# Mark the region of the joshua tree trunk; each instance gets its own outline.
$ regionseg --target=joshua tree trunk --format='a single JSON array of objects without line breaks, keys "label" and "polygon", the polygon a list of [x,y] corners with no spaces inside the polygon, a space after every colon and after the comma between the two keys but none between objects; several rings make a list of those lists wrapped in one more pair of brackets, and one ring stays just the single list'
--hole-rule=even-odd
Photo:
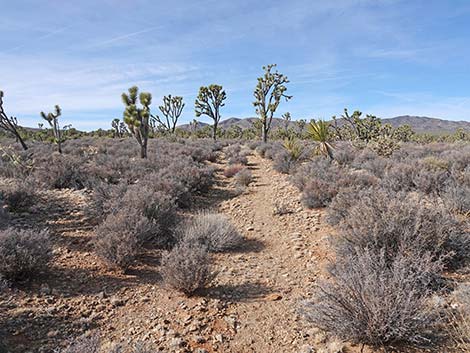
[{"label": "joshua tree trunk", "polygon": [[141,152],[140,154],[141,158],[147,158],[147,142],[145,139],[143,142],[142,140],[141,148]]},{"label": "joshua tree trunk", "polygon": [[217,133],[218,121],[214,121],[213,132],[213,140],[216,141],[217,137]]}]

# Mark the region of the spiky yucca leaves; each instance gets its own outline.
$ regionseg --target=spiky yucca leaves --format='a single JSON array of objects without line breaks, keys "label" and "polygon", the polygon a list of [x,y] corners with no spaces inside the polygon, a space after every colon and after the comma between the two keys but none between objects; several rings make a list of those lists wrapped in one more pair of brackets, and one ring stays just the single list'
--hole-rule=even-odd
[{"label": "spiky yucca leaves", "polygon": [[20,134],[20,128],[17,121],[16,117],[8,117],[5,112],[3,106],[3,99],[4,93],[0,89],[0,128],[12,134],[21,145],[24,150],[27,150],[28,148]]},{"label": "spiky yucca leaves", "polygon": [[158,127],[164,131],[174,134],[175,132],[177,122],[182,113],[185,104],[183,101],[183,97],[179,96],[173,96],[169,95],[163,97],[163,104],[159,108],[165,118],[165,120],[158,115],[152,116],[158,124]]},{"label": "spiky yucca leaves", "polygon": [[312,120],[307,126],[307,130],[308,136],[318,144],[318,151],[324,155],[330,157],[328,158],[333,159],[333,147],[331,143],[331,136],[328,123],[324,121],[320,120],[316,121]]},{"label": "spiky yucca leaves", "polygon": [[54,112],[48,112],[50,113],[46,114],[43,112],[40,113],[41,117],[48,122],[51,127],[53,131],[54,137],[54,141],[58,146],[58,152],[62,154],[62,142],[64,142],[64,138],[62,132],[63,132],[61,128],[60,127],[58,119],[62,114],[62,113],[61,109],[59,105],[55,105]]},{"label": "spiky yucca leaves", "polygon": [[288,152],[291,159],[291,160],[296,161],[300,159],[303,153],[304,149],[304,148],[295,137],[289,137],[289,138],[284,139],[283,146],[287,152]]},{"label": "spiky yucca leaves", "polygon": [[287,87],[284,85],[289,82],[288,77],[276,71],[272,71],[276,66],[274,63],[263,67],[264,75],[258,78],[258,82],[255,88],[254,93],[255,100],[252,104],[256,107],[256,111],[262,124],[262,137],[264,142],[267,142],[268,134],[271,127],[273,116],[280,103],[281,99],[284,98],[288,100],[293,97],[286,94]]},{"label": "spiky yucca leaves", "polygon": [[196,117],[200,117],[202,115],[206,115],[213,119],[214,123],[213,128],[213,139],[216,140],[217,136],[217,128],[221,117],[220,112],[220,108],[225,105],[224,101],[226,98],[226,92],[224,91],[222,86],[214,84],[210,84],[212,85],[200,87],[198,95],[195,101],[195,111]]},{"label": "spiky yucca leaves", "polygon": [[[147,146],[150,127],[150,121],[151,117],[150,112],[150,106],[152,98],[151,94],[147,92],[138,93],[138,86],[134,86],[128,89],[129,94],[123,93],[122,96],[122,100],[126,107],[123,114],[123,119],[130,131],[136,139],[141,148],[140,158],[147,158]],[[137,107],[137,103],[138,99],[143,108]]]}]

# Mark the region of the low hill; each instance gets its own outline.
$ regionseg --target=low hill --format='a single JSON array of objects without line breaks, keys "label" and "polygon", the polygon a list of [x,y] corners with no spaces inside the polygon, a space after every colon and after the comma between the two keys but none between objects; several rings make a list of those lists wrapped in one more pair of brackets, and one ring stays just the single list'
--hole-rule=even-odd
[{"label": "low hill", "polygon": [[[470,121],[454,121],[422,116],[413,116],[405,115],[396,117],[382,119],[383,123],[387,123],[395,127],[406,124],[411,126],[414,131],[418,133],[443,134],[454,133],[457,129],[462,128],[466,130],[470,130]],[[219,127],[225,130],[233,126],[238,126],[243,129],[252,128],[254,120],[258,119],[254,117],[240,118],[231,117],[220,122]],[[284,126],[284,121],[279,118],[274,118],[272,124],[274,129],[278,127]],[[190,124],[183,124],[178,127],[184,130],[190,130]],[[198,129],[210,125],[209,123],[199,122]],[[289,126],[296,125],[296,121],[289,122]]]}]

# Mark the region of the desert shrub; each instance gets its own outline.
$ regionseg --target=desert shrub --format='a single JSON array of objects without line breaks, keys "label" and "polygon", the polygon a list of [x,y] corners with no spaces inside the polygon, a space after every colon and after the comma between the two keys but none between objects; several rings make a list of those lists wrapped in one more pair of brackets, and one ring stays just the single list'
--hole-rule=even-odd
[{"label": "desert shrub", "polygon": [[198,290],[204,288],[213,280],[214,276],[212,272],[212,261],[210,255],[205,247],[198,244],[193,244],[183,241],[175,246],[172,250],[165,254],[162,258],[161,273],[165,284],[187,295],[191,295]]},{"label": "desert shrub", "polygon": [[127,183],[123,182],[116,185],[102,182],[96,184],[92,194],[90,204],[86,211],[88,215],[97,218],[97,220],[101,221],[111,212],[112,212],[116,204],[116,200],[117,200],[124,195],[129,187]]},{"label": "desert shrub", "polygon": [[257,147],[261,145],[262,142],[260,141],[250,141],[247,145],[250,150],[256,150]]},{"label": "desert shrub", "polygon": [[286,151],[281,151],[274,157],[273,162],[273,168],[280,173],[289,174],[292,168],[296,166],[299,162],[291,158],[291,155]]},{"label": "desert shrub", "polygon": [[444,201],[449,208],[454,211],[459,212],[463,214],[470,214],[470,186],[465,185],[461,185],[455,182],[449,184],[441,195]]},{"label": "desert shrub", "polygon": [[310,208],[316,208],[328,206],[332,200],[336,195],[338,191],[337,187],[332,183],[327,182],[319,179],[315,178],[308,181],[304,187],[301,196],[301,201],[304,206]]},{"label": "desert shrub", "polygon": [[0,230],[5,228],[6,227],[7,227],[9,219],[10,219],[9,214],[7,210],[7,206],[5,204],[0,194]]},{"label": "desert shrub", "polygon": [[109,214],[104,221],[95,230],[94,248],[96,252],[109,266],[126,270],[133,264],[138,255],[145,240],[151,238],[153,233],[154,227],[153,223],[138,210],[130,209],[123,209],[119,212],[114,214]]},{"label": "desert shrub", "polygon": [[344,340],[376,346],[387,346],[400,343],[419,344],[428,343],[431,338],[432,331],[436,326],[438,316],[428,299],[430,292],[428,288],[430,278],[425,274],[440,272],[440,264],[433,261],[431,256],[426,254],[418,258],[403,256],[398,256],[390,263],[383,252],[364,251],[350,254],[337,263],[331,270],[331,280],[320,284],[312,301],[304,305],[304,314],[315,326]]},{"label": "desert shrub", "polygon": [[227,217],[221,214],[215,213],[209,213],[205,212],[197,215],[191,220],[185,223],[177,233],[180,241],[192,244],[198,244],[206,248],[212,252],[222,252],[236,248],[242,244],[244,239]]},{"label": "desert shrub", "polygon": [[161,171],[162,177],[166,177],[175,182],[180,182],[192,193],[199,193],[208,191],[214,182],[214,175],[215,169],[204,165],[191,162],[186,159],[180,158],[169,165]]},{"label": "desert shrub", "polygon": [[255,149],[258,154],[262,157],[264,158],[267,150],[270,149],[270,145],[266,143],[259,143]]},{"label": "desert shrub", "polygon": [[35,202],[37,197],[37,194],[33,186],[27,181],[20,181],[10,185],[6,186],[0,193],[4,201],[8,207],[8,210],[12,212],[20,212],[28,210]]},{"label": "desert shrub", "polygon": [[266,158],[272,160],[282,151],[284,150],[282,146],[278,143],[272,143],[269,148],[265,151],[264,156]]},{"label": "desert shrub", "polygon": [[449,308],[449,315],[450,320],[449,331],[449,335],[458,350],[465,352],[470,351],[470,284],[460,284],[452,294],[451,297],[451,304]]},{"label": "desert shrub", "polygon": [[335,161],[341,165],[351,165],[351,164],[354,160],[359,152],[352,144],[348,143],[337,143],[336,145],[335,143],[335,148],[333,151],[333,156]]},{"label": "desert shrub", "polygon": [[138,342],[134,344],[128,344],[124,345],[120,344],[111,344],[109,348],[103,349],[103,344],[102,346],[101,341],[97,335],[92,335],[90,336],[83,336],[79,337],[71,342],[67,348],[62,350],[58,350],[59,353],[125,353],[123,352],[132,353],[151,353],[156,352],[156,348],[153,348],[146,344],[142,342]]},{"label": "desert shrub", "polygon": [[228,159],[228,164],[231,165],[241,164],[242,165],[246,165],[248,164],[248,160],[246,155],[240,154],[239,155],[233,156]]},{"label": "desert shrub", "polygon": [[309,182],[314,179],[318,179],[322,181],[337,185],[345,183],[349,178],[347,175],[347,169],[340,166],[323,157],[318,157],[307,163],[297,168],[296,168],[291,180],[294,185],[302,191]]},{"label": "desert shrub", "polygon": [[39,273],[47,268],[49,263],[52,258],[52,247],[48,231],[23,230],[12,228],[8,228],[0,232],[0,275],[6,279],[11,280],[19,280],[31,277]]},{"label": "desert shrub", "polygon": [[61,353],[100,353],[101,349],[101,344],[100,340],[98,336],[93,335],[91,336],[83,336],[78,338],[71,342],[67,348],[59,351]]},{"label": "desert shrub", "polygon": [[419,195],[407,194],[394,194],[388,191],[379,189],[370,189],[367,193],[363,193],[359,199],[348,209],[347,216],[339,223],[341,246],[364,249],[368,248],[377,252],[384,251],[387,258],[391,259],[399,253],[404,252],[410,255],[419,257],[423,253],[429,253],[437,258],[445,258],[448,264],[455,263],[464,259],[470,247],[470,234],[464,230],[463,226],[447,209],[438,199],[432,198],[421,199]]},{"label": "desert shrub", "polygon": [[253,177],[251,171],[248,169],[241,169],[235,176],[236,183],[239,185],[246,186],[247,186],[253,181]]},{"label": "desert shrub", "polygon": [[34,172],[34,177],[38,183],[46,187],[60,189],[66,188],[77,189],[81,189],[87,186],[90,181],[88,173],[87,175],[83,168],[84,160],[76,157],[60,155],[58,154],[54,154],[40,161],[38,166]]},{"label": "desert shrub", "polygon": [[415,189],[415,184],[413,180],[412,176],[415,171],[415,165],[399,162],[391,165],[386,171],[382,180],[381,184],[385,187],[390,189],[396,192],[401,191],[411,191]]},{"label": "desert shrub", "polygon": [[347,217],[349,213],[348,212],[351,207],[356,204],[357,200],[363,197],[361,189],[354,187],[348,187],[340,190],[328,206],[326,220],[329,224],[333,225],[337,225]]},{"label": "desert shrub", "polygon": [[241,145],[237,143],[229,146],[225,149],[225,154],[227,158],[230,158],[239,155],[241,151]]},{"label": "desert shrub", "polygon": [[177,216],[177,209],[174,199],[169,195],[159,191],[155,191],[146,186],[136,185],[130,185],[123,196],[114,200],[114,203],[110,206],[110,211],[115,214],[122,212],[123,208],[132,210],[137,213],[146,217],[152,224],[152,230],[145,238],[142,234],[141,241],[152,241],[161,245],[167,243],[170,238],[170,228],[175,224]]},{"label": "desert shrub", "polygon": [[238,173],[246,168],[243,165],[239,164],[233,164],[235,165],[230,165],[225,168],[223,173],[225,177],[230,178],[234,176]]}]

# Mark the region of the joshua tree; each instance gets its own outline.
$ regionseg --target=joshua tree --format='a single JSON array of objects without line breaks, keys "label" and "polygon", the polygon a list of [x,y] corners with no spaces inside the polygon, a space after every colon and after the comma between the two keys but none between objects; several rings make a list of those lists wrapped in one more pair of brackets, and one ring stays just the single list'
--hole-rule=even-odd
[{"label": "joshua tree", "polygon": [[20,134],[20,128],[17,121],[16,117],[8,117],[5,112],[3,106],[3,99],[4,93],[0,89],[0,128],[12,134],[21,145],[24,150],[27,150],[28,148]]},{"label": "joshua tree", "polygon": [[111,125],[113,129],[113,137],[123,138],[127,131],[127,130],[126,126],[124,122],[121,122],[119,118],[115,118],[111,123]]},{"label": "joshua tree", "polygon": [[41,117],[47,121],[51,127],[53,131],[54,138],[54,142],[58,145],[58,152],[62,154],[62,144],[65,140],[63,136],[63,131],[60,127],[58,119],[61,115],[61,109],[59,105],[55,105],[55,109],[54,113],[51,112],[47,114],[47,115],[43,112],[40,113]]},{"label": "joshua tree", "polygon": [[313,120],[307,125],[307,132],[310,138],[316,142],[317,142],[319,151],[326,156],[328,156],[332,161],[333,157],[333,147],[330,142],[331,140],[331,134],[329,130],[329,124],[326,122],[321,120],[317,121]]},{"label": "joshua tree", "polygon": [[163,97],[163,105],[159,106],[159,109],[162,113],[165,118],[165,121],[157,115],[153,117],[158,124],[161,129],[167,132],[174,134],[176,128],[177,122],[182,113],[185,104],[183,101],[183,97],[179,96],[173,96],[169,95]]},{"label": "joshua tree", "polygon": [[[150,127],[150,121],[151,117],[150,112],[150,106],[152,97],[150,93],[144,92],[138,93],[138,87],[134,86],[128,89],[129,94],[123,93],[122,96],[122,100],[126,107],[123,114],[123,119],[130,131],[135,137],[141,148],[140,154],[141,158],[147,158],[147,146]],[[137,108],[137,101],[138,99],[143,108]]]},{"label": "joshua tree", "polygon": [[214,122],[213,127],[213,139],[216,140],[217,136],[217,130],[219,122],[221,117],[220,112],[220,108],[225,105],[224,101],[226,98],[226,93],[220,85],[213,84],[207,87],[200,87],[198,96],[195,102],[195,109],[196,117],[200,117],[202,115],[206,115],[213,119]]},{"label": "joshua tree", "polygon": [[255,101],[252,103],[256,107],[256,111],[262,124],[262,137],[264,142],[267,142],[268,136],[271,126],[273,116],[280,103],[281,98],[285,97],[286,101],[293,97],[285,94],[286,90],[285,84],[289,82],[288,78],[277,71],[272,71],[276,66],[275,64],[271,64],[262,68],[265,72],[263,76],[258,78],[258,82],[254,92]]},{"label": "joshua tree", "polygon": [[195,119],[193,119],[193,121],[189,123],[191,132],[195,134],[198,129],[198,125],[199,125],[198,121]]}]

